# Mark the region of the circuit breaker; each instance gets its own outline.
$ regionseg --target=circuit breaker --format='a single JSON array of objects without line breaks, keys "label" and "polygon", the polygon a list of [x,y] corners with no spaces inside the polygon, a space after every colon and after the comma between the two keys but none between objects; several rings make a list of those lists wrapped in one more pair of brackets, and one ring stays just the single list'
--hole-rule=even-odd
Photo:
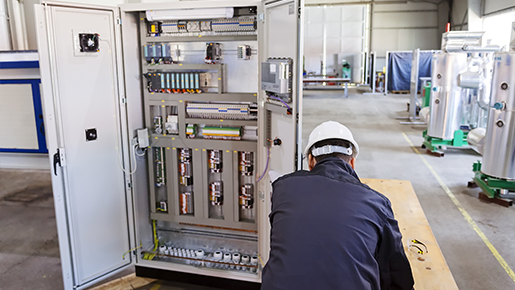
[{"label": "circuit breaker", "polygon": [[[284,174],[294,171],[300,163],[301,81],[301,50],[298,46],[302,20],[298,0],[278,1],[204,1],[151,4],[129,4],[114,8],[46,3],[37,7],[39,48],[43,70],[43,86],[48,123],[54,125],[48,132],[52,151],[59,149],[62,160],[53,178],[65,289],[83,288],[130,265],[136,265],[137,275],[156,277],[159,271],[168,271],[179,280],[194,277],[230,289],[231,281],[241,283],[236,288],[257,289],[261,280],[261,271],[268,258],[270,235],[269,220],[271,187],[268,172],[272,170]],[[78,46],[84,53],[95,53],[94,57],[84,57],[76,52]],[[94,182],[95,190],[80,185]],[[101,240],[110,242],[99,246]]]}]

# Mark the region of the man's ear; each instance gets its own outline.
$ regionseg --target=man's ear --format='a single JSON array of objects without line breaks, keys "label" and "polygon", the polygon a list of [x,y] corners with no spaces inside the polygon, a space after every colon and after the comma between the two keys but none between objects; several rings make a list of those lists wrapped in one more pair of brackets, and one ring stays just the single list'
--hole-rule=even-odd
[{"label": "man's ear", "polygon": [[349,162],[349,163],[354,170],[355,168],[355,163],[356,159],[354,156]]},{"label": "man's ear", "polygon": [[308,156],[308,166],[309,170],[312,170],[316,164],[317,163],[315,157],[310,153]]}]

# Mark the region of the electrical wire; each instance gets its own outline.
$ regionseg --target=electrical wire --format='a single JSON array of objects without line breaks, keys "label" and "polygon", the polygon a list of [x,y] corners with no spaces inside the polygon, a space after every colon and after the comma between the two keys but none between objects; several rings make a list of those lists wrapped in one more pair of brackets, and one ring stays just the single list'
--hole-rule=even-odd
[{"label": "electrical wire", "polygon": [[[130,172],[126,172],[128,171],[123,167],[120,155],[119,149],[120,148],[116,147],[117,155],[120,167],[124,173],[129,174],[131,175],[135,173],[137,169],[137,163],[135,150],[137,150],[134,148],[133,153],[134,162],[135,164],[134,171]],[[113,84],[113,96],[115,96],[115,103],[117,100],[116,96],[119,94],[116,88],[117,80],[116,82],[116,77],[118,73],[113,64],[111,60],[109,63],[110,64],[110,68],[113,73],[112,75],[113,79],[112,78]],[[109,55],[113,56],[113,50],[111,44],[109,40],[100,38],[98,34],[97,35],[99,41],[103,41],[107,43]],[[121,128],[120,120],[116,118],[117,128]],[[118,144],[121,144],[120,135],[116,134]],[[136,146],[138,145],[136,144],[135,143],[134,147]]]},{"label": "electrical wire", "polygon": [[270,147],[268,147],[267,154],[267,160],[264,172],[263,173],[258,179],[257,182],[261,181],[265,175],[268,169],[270,158]]},{"label": "electrical wire", "polygon": [[127,171],[123,166],[121,160],[120,153],[117,146],[116,148],[118,160],[119,165],[123,172],[131,175],[135,173],[137,169],[137,164],[136,153],[135,153],[137,145],[139,144],[134,144],[131,157],[131,162],[133,158],[134,160],[134,165],[135,163],[134,170],[131,172],[127,172]]},{"label": "electrical wire", "polygon": [[291,110],[291,108],[285,101],[278,97],[272,95],[268,95],[268,97],[279,101],[286,106],[288,110]]},{"label": "electrical wire", "polygon": [[263,262],[263,261],[260,255],[258,253],[257,256],[262,266],[264,267],[265,265]]},{"label": "electrical wire", "polygon": [[137,248],[142,248],[143,245],[142,244],[140,240],[140,246],[130,249],[127,251],[122,255],[122,259],[125,259],[126,254],[130,253],[130,252],[139,249]]},{"label": "electrical wire", "polygon": [[135,154],[140,157],[146,156],[145,155],[147,151],[147,148],[143,148],[143,154],[139,154],[137,151],[137,149],[136,147]]}]

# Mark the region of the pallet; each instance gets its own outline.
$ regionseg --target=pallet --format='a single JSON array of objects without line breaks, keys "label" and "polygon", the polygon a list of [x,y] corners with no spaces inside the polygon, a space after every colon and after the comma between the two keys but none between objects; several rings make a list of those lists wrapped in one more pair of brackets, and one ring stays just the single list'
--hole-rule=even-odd
[{"label": "pallet", "polygon": [[138,277],[133,273],[123,277],[119,278],[102,284],[90,289],[91,290],[117,290],[136,289],[147,285],[157,280],[153,279]]},{"label": "pallet", "polygon": [[[409,181],[397,180],[369,179],[360,179],[363,183],[380,192],[390,199],[392,208],[398,223],[403,239],[404,249],[407,257],[410,262],[415,283],[414,289],[421,290],[432,290],[437,289],[458,290],[457,286],[436,240],[413,188]],[[407,248],[406,239],[416,239],[424,243],[427,247],[427,253],[421,255]]]},{"label": "pallet", "polygon": [[395,94],[410,94],[410,91],[408,90],[400,90],[398,91],[390,91],[390,93]]}]

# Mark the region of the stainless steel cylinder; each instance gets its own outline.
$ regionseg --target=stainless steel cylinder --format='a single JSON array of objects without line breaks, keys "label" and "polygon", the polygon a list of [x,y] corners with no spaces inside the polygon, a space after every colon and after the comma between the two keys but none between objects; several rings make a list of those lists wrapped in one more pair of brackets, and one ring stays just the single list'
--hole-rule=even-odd
[{"label": "stainless steel cylinder", "polygon": [[454,136],[454,132],[460,128],[461,123],[462,101],[464,91],[458,85],[458,75],[467,69],[467,55],[463,53],[441,53],[435,55],[433,60],[432,75],[432,86],[430,106],[430,121],[428,127],[428,135],[435,138],[440,138],[444,140],[452,140]]},{"label": "stainless steel cylinder", "polygon": [[477,72],[466,71],[458,75],[458,85],[463,88],[476,89],[478,89],[482,83],[480,74],[481,73]]},{"label": "stainless steel cylinder", "polygon": [[483,156],[482,172],[487,175],[504,179],[515,179],[515,76],[515,52],[495,53],[494,73],[493,76],[487,130]]}]

